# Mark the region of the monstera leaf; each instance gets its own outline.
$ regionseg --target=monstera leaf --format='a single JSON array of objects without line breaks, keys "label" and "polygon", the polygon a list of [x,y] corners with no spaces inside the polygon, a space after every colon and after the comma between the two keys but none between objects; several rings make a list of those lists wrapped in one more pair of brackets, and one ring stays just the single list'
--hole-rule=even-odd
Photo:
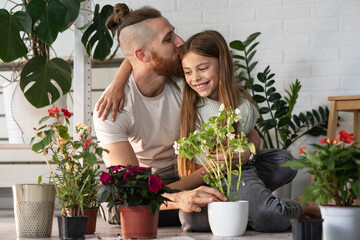
[{"label": "monstera leaf", "polygon": [[0,59],[5,62],[10,62],[19,58],[27,54],[28,50],[21,37],[20,32],[30,33],[31,29],[31,18],[27,13],[23,11],[19,11],[13,14],[9,14],[8,10],[0,9]]},{"label": "monstera leaf", "polygon": [[33,58],[25,64],[21,74],[20,82],[20,86],[27,100],[35,107],[40,108],[51,104],[57,100],[60,96],[59,90],[55,87],[54,82],[58,84],[62,91],[63,95],[70,91],[72,79],[71,76],[71,69],[68,63],[63,60],[59,58],[55,58],[47,61],[46,57],[37,56]]},{"label": "monstera leaf", "polygon": [[65,6],[60,3],[59,0],[49,0],[46,4],[44,0],[31,0],[27,6],[26,10],[31,17],[34,24],[33,27],[33,31],[37,37],[48,45],[51,45],[56,39],[59,32],[63,29],[65,24],[66,10]]},{"label": "monstera leaf", "polygon": [[80,1],[78,0],[59,0],[62,5],[66,8],[65,23],[64,21],[65,25],[63,27],[62,31],[66,30],[71,24],[73,22],[76,20],[79,14],[80,8]]},{"label": "monstera leaf", "polygon": [[110,33],[106,28],[104,24],[106,20],[110,15],[113,11],[113,7],[109,5],[105,5],[99,14],[99,8],[100,8],[98,4],[96,4],[94,14],[93,22],[87,29],[84,33],[81,40],[83,44],[86,49],[87,54],[90,56],[93,51],[93,58],[101,61],[105,60],[106,56],[110,54],[111,48],[113,43],[113,39]]}]

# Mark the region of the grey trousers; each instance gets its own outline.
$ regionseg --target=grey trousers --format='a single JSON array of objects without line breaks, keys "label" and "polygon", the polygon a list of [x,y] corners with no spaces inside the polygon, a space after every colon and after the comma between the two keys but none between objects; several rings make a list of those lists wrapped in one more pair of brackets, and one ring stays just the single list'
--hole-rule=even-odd
[{"label": "grey trousers", "polygon": [[[297,172],[287,167],[280,167],[281,164],[293,159],[292,155],[288,151],[277,149],[269,149],[267,150],[260,150],[255,156],[255,163],[252,165],[246,165],[242,167],[242,174],[241,179],[245,182],[245,186],[240,186],[240,190],[237,199],[249,201],[249,213],[248,226],[257,231],[266,232],[277,232],[284,231],[290,227],[290,218],[297,218],[301,216],[301,205],[296,201],[288,199],[278,199],[271,193],[278,188],[292,181]],[[179,210],[179,216],[183,231],[194,232],[206,232],[210,231],[207,215],[207,207],[203,207],[201,212],[197,213],[189,213]],[[235,184],[238,176],[233,176]]]}]

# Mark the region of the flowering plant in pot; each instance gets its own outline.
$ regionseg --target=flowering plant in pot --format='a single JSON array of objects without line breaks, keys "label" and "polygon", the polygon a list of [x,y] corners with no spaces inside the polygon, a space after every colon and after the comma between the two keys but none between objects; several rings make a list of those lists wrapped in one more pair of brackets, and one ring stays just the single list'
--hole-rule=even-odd
[{"label": "flowering plant in pot", "polygon": [[[36,135],[32,140],[32,150],[43,155],[50,171],[51,179],[55,185],[56,193],[59,198],[59,203],[62,207],[62,215],[67,216],[71,214],[71,216],[77,216],[84,215],[84,208],[93,208],[99,206],[99,201],[97,195],[97,186],[99,185],[100,167],[96,162],[100,158],[105,150],[98,146],[98,142],[91,139],[91,127],[83,123],[77,124],[75,128],[79,139],[75,140],[71,139],[68,131],[69,119],[72,115],[67,109],[61,109],[61,112],[56,106],[48,110],[49,115],[42,118],[39,122],[40,126],[36,131]],[[57,119],[52,124],[43,124],[51,118]],[[51,162],[56,164],[56,171],[52,170],[50,163]],[[65,119],[65,124],[62,124],[62,119]]]},{"label": "flowering plant in pot", "polygon": [[168,188],[157,175],[152,174],[151,168],[128,165],[126,166],[119,165],[109,167],[107,172],[102,172],[100,179],[103,185],[101,192],[100,202],[109,202],[107,206],[116,208],[116,214],[119,215],[117,207],[120,209],[122,238],[152,238],[156,237],[157,231],[159,209],[161,204],[166,204],[169,199],[165,198],[162,194],[167,193],[173,193],[178,190]]},{"label": "flowering plant in pot", "polygon": [[[305,187],[302,196],[302,203],[313,201],[320,205],[321,212],[324,219],[324,239],[357,239],[352,237],[346,238],[352,232],[357,231],[355,237],[360,234],[359,228],[355,226],[360,219],[360,206],[353,206],[354,200],[360,198],[360,149],[355,146],[353,134],[350,134],[343,130],[338,132],[338,138],[334,139],[325,138],[320,140],[321,145],[313,144],[315,151],[308,151],[303,145],[300,149],[299,154],[303,154],[301,158],[287,162],[282,166],[288,166],[296,170],[307,169],[307,173],[312,174],[313,178],[311,185]],[[339,211],[348,211],[355,215],[355,219],[350,220],[350,215],[341,213],[333,220],[327,217],[328,214],[334,215],[331,211]],[[338,225],[344,223],[345,225],[345,231],[341,231]]]},{"label": "flowering plant in pot", "polygon": [[[225,108],[223,104],[220,107],[220,111],[218,116],[211,117],[208,122],[203,124],[200,130],[197,130],[186,137],[175,142],[174,147],[176,151],[181,157],[185,157],[191,160],[198,159],[206,170],[207,172],[204,176],[205,183],[216,188],[227,197],[229,202],[223,203],[217,202],[209,204],[208,208],[209,212],[209,220],[210,226],[214,235],[227,236],[231,236],[242,235],[245,231],[247,225],[248,205],[246,201],[246,212],[237,214],[233,214],[235,210],[230,210],[231,214],[223,220],[224,212],[218,216],[211,217],[212,213],[210,210],[214,204],[226,204],[236,201],[239,191],[240,186],[245,183],[241,181],[241,153],[249,149],[251,153],[255,153],[255,148],[254,144],[249,142],[245,133],[236,131],[237,125],[241,122],[238,109]],[[242,216],[242,213],[246,220],[238,219],[243,222],[242,227],[235,223],[235,231],[224,229],[228,226],[232,225],[233,221],[232,217]],[[222,224],[213,223],[214,219],[220,220]],[[221,160],[220,153],[224,156],[225,160]],[[221,228],[218,231],[217,227]]]}]

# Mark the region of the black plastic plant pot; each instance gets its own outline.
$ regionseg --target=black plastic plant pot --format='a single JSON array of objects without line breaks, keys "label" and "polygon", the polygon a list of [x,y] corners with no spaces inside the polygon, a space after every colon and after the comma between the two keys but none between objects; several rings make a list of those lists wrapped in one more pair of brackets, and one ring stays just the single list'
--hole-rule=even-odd
[{"label": "black plastic plant pot", "polygon": [[322,238],[322,225],[323,219],[304,219],[300,218],[302,219],[290,219],[292,230],[293,240],[321,240]]},{"label": "black plastic plant pot", "polygon": [[85,237],[86,230],[87,216],[78,216],[74,217],[62,216],[57,216],[58,220],[58,224],[59,234],[60,239],[84,239]]}]

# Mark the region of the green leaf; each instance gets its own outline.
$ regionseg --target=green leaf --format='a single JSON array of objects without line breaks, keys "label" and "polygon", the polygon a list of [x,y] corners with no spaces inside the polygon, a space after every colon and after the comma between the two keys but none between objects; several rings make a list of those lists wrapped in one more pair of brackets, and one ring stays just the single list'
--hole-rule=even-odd
[{"label": "green leaf", "polygon": [[262,86],[258,84],[254,84],[252,89],[253,89],[254,92],[264,92],[264,88]]},{"label": "green leaf", "polygon": [[[59,58],[55,58],[48,61],[45,57],[38,56],[33,58],[26,63],[21,73],[20,84],[21,90],[23,91],[26,98],[32,105],[38,108],[42,107],[47,106],[55,102],[60,96],[59,90],[57,89],[52,81],[54,81],[60,86],[63,95],[69,92],[71,85],[72,78],[71,77],[71,69],[68,63],[63,60]],[[49,94],[51,97],[49,100]]]},{"label": "green leaf", "polygon": [[249,70],[250,72],[254,69],[258,62],[256,62],[258,61],[254,62],[249,66]]},{"label": "green leaf", "polygon": [[266,99],[264,96],[258,95],[253,95],[253,98],[255,102],[260,103],[264,102]]},{"label": "green leaf", "polygon": [[281,100],[281,95],[279,93],[275,93],[271,95],[270,96],[268,100],[271,102],[274,102],[279,100],[280,98]]},{"label": "green leaf", "polygon": [[278,128],[280,128],[286,125],[290,124],[290,119],[288,117],[284,117],[280,119],[278,123]]},{"label": "green leaf", "polygon": [[58,34],[64,27],[65,22],[66,10],[64,6],[57,0],[50,0],[46,3],[42,0],[31,0],[27,6],[26,10],[32,18],[33,22],[33,31],[37,37],[48,45],[51,45],[56,39]]},{"label": "green leaf", "polygon": [[62,31],[68,29],[70,24],[76,20],[79,15],[80,7],[80,1],[78,0],[59,0],[61,4],[66,8],[64,26],[62,30]]},{"label": "green leaf", "polygon": [[42,175],[39,175],[38,178],[37,184],[40,185],[42,181]]},{"label": "green leaf", "polygon": [[245,46],[247,46],[251,44],[261,33],[260,32],[256,32],[256,33],[251,34],[246,40],[244,43]]},{"label": "green leaf", "polygon": [[261,114],[265,114],[271,111],[270,110],[268,107],[262,107],[259,109],[259,113]]},{"label": "green leaf", "polygon": [[19,11],[10,16],[8,11],[4,9],[0,9],[0,59],[6,63],[17,59],[27,54],[28,50],[26,46],[20,36],[20,32],[24,32],[29,33],[31,32],[31,18],[27,13],[23,11]]},{"label": "green leaf", "polygon": [[240,55],[232,55],[232,57],[236,59],[245,60],[245,57]]},{"label": "green leaf", "polygon": [[86,157],[86,162],[90,165],[92,166],[93,165],[96,163],[97,159],[94,154],[88,154]]},{"label": "green leaf", "polygon": [[243,51],[245,50],[245,46],[244,45],[241,41],[237,40],[230,42],[230,47],[236,50]]},{"label": "green leaf", "polygon": [[[248,53],[252,53],[250,52],[260,43],[258,42],[254,43],[253,45],[249,47],[248,52]],[[256,51],[255,50],[255,52],[256,52]],[[250,61],[250,60],[249,59],[249,61]]]},{"label": "green leaf", "polygon": [[39,126],[40,125],[45,121],[46,121],[50,118],[52,117],[50,116],[46,116],[42,118],[41,118],[39,122]]},{"label": "green leaf", "polygon": [[274,87],[269,88],[266,92],[266,95],[269,95],[267,96],[271,95],[276,92],[276,88]]},{"label": "green leaf", "polygon": [[357,199],[360,199],[360,179],[358,179],[356,180],[351,183],[351,187],[352,187]]},{"label": "green leaf", "polygon": [[44,148],[43,147],[43,146],[41,142],[39,142],[37,143],[32,145],[32,150],[37,153]]},{"label": "green leaf", "polygon": [[307,167],[301,159],[294,159],[296,160],[291,160],[285,163],[281,164],[282,167],[289,167],[293,169],[294,170],[299,170],[303,169]]},{"label": "green leaf", "polygon": [[93,22],[84,33],[81,40],[83,44],[86,49],[86,51],[89,56],[93,53],[93,58],[102,61],[110,54],[113,41],[112,37],[107,28],[106,30],[105,23],[106,19],[111,15],[113,11],[113,7],[109,5],[105,5],[99,14],[99,4],[96,4],[94,14]]},{"label": "green leaf", "polygon": [[275,80],[271,80],[266,83],[266,87],[268,87],[272,86],[275,82]]}]

